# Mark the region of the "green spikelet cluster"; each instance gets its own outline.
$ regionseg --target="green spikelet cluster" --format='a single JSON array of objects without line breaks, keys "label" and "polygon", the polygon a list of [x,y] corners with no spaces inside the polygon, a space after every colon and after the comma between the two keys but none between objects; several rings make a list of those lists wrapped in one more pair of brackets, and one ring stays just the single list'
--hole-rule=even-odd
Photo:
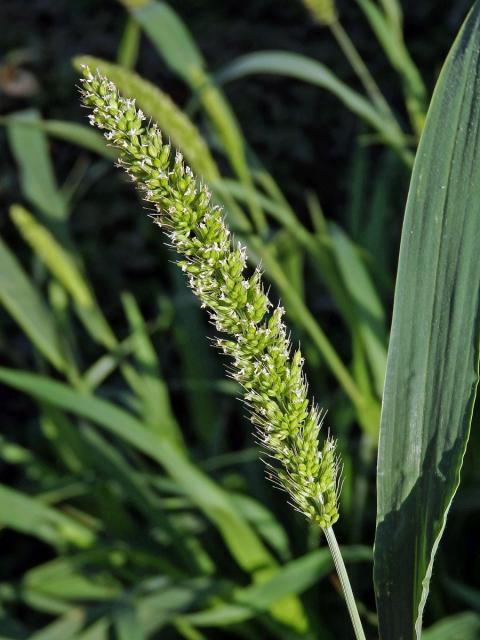
[{"label": "green spikelet cluster", "polygon": [[218,338],[218,345],[230,358],[230,374],[245,390],[245,398],[259,441],[267,452],[269,474],[277,485],[287,491],[295,508],[324,528],[330,527],[338,518],[337,498],[338,468],[334,441],[328,437],[319,451],[318,436],[322,420],[322,413],[308,401],[306,381],[303,372],[303,359],[299,350],[293,353],[282,318],[283,310],[280,306],[269,312],[271,304],[263,288],[259,268],[247,277],[246,250],[239,244],[234,244],[224,220],[222,209],[213,203],[207,188],[198,184],[189,167],[184,164],[181,154],[172,152],[170,145],[164,144],[157,125],[145,126],[145,115],[135,107],[135,101],[120,96],[114,84],[98,73],[94,75],[84,67],[81,91],[84,105],[92,109],[90,123],[105,131],[105,138],[120,151],[118,165],[125,169],[154,211],[153,218],[165,231],[171,243],[181,257],[178,264],[187,276],[190,286],[208,312],[217,330],[226,337]]},{"label": "green spikelet cluster", "polygon": [[304,5],[316,21],[323,25],[329,25],[337,21],[337,15],[335,3],[335,0],[303,0]]}]

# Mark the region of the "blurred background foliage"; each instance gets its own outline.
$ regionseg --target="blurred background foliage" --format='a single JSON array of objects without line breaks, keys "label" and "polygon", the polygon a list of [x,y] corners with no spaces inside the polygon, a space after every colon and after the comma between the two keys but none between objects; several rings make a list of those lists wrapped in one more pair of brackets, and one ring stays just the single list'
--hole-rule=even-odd
[{"label": "blurred background foliage", "polygon": [[[204,175],[232,215],[230,222],[273,283],[272,296],[282,298],[294,340],[303,343],[312,395],[329,411],[327,422],[338,439],[345,465],[338,532],[371,638],[376,634],[370,555],[375,523],[375,476],[376,435],[399,240],[416,134],[405,76],[395,72],[361,9],[362,2],[339,2],[336,11],[404,132],[398,144],[379,139],[378,132],[321,87],[280,75],[245,75],[231,63],[240,56],[260,50],[287,50],[322,63],[341,81],[360,94],[364,90],[330,27],[318,25],[300,1],[247,0],[243,3],[185,0],[170,5],[184,22],[236,114],[244,138],[228,137],[218,97],[206,98],[209,79],[188,73],[174,47],[188,56],[188,44],[173,31],[172,60],[164,54],[154,21],[145,25],[149,38],[118,1],[3,0],[1,7],[0,114],[1,118],[0,195],[0,344],[2,399],[0,518],[3,562],[0,577],[0,637],[9,639],[278,638],[347,638],[348,622],[330,560],[317,531],[310,528],[267,483],[236,386],[224,376],[221,359],[207,344],[211,329],[171,263],[172,258],[131,189],[115,170],[101,141],[70,123],[86,124],[75,88],[78,75],[71,60],[82,53],[133,68],[165,93],[144,97],[151,110],[172,118],[168,135],[184,140],[186,158],[196,135],[165,98],[166,93],[193,121],[210,148],[196,147]],[[438,556],[426,621],[446,619],[425,632],[427,638],[479,638],[480,595],[478,545],[478,429],[474,429],[460,491]],[[426,104],[446,54],[470,3],[403,2],[405,41],[426,87]]]}]

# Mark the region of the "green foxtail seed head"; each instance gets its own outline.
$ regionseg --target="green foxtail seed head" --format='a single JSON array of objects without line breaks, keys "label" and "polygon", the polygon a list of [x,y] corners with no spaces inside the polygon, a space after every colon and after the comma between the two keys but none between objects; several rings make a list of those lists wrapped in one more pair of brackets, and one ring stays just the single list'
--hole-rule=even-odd
[{"label": "green foxtail seed head", "polygon": [[269,456],[268,474],[277,486],[288,492],[294,507],[325,529],[338,520],[337,494],[339,473],[334,441],[328,436],[319,451],[318,436],[322,421],[322,412],[308,401],[306,380],[303,371],[303,359],[299,350],[293,353],[282,317],[284,312],[280,306],[270,312],[271,304],[262,286],[261,273],[258,268],[250,275],[246,274],[247,261],[246,250],[240,243],[234,244],[220,207],[214,204],[206,186],[199,185],[180,153],[173,153],[170,145],[163,143],[157,124],[146,126],[144,113],[135,107],[135,100],[121,97],[113,83],[99,73],[94,74],[84,67],[81,91],[83,104],[93,110],[89,117],[91,124],[104,131],[105,138],[119,151],[118,165],[124,168],[153,210],[153,220],[163,228],[180,257],[177,263],[186,275],[190,286],[208,312],[215,327],[224,337],[217,339],[218,346],[231,360],[229,373],[245,390],[244,396],[258,440]]},{"label": "green foxtail seed head", "polygon": [[330,25],[337,21],[338,16],[336,11],[335,0],[303,0],[304,5],[318,23],[324,25]]}]

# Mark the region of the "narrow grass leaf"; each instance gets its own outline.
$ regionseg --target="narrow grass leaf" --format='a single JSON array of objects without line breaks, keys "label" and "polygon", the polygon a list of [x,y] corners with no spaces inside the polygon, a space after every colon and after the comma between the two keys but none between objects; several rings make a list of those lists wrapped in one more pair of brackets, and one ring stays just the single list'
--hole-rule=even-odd
[{"label": "narrow grass leaf", "polygon": [[[110,160],[114,159],[117,155],[115,151],[105,145],[105,141],[102,135],[87,125],[61,120],[45,120],[37,117],[35,118],[25,118],[21,120],[22,130],[30,127],[36,129],[50,136],[64,141],[93,152]],[[18,115],[0,117],[0,124],[9,125],[13,126],[18,125]]]},{"label": "narrow grass leaf", "polygon": [[117,52],[117,61],[119,65],[127,69],[134,69],[138,59],[141,35],[140,27],[136,21],[130,17],[128,17]]},{"label": "narrow grass leaf", "polygon": [[382,415],[377,474],[378,502],[374,573],[381,639],[420,639],[423,612],[428,594],[434,559],[446,522],[448,512],[460,481],[460,472],[469,434],[478,381],[480,322],[480,263],[478,256],[480,237],[480,5],[476,3],[455,42],[438,81],[415,162],[403,229]]},{"label": "narrow grass leaf", "polygon": [[[52,561],[36,566],[22,577],[22,588],[36,592],[55,599],[73,601],[86,601],[93,600],[100,601],[111,600],[120,595],[122,587],[110,575],[99,572],[99,576],[89,575],[87,556],[84,563],[87,567],[86,571],[82,573],[82,563],[68,557],[59,557]],[[91,561],[95,559],[92,554]]]},{"label": "narrow grass leaf", "polygon": [[67,638],[73,638],[84,626],[86,619],[85,612],[81,609],[73,609],[36,633],[30,636],[30,640],[64,640]]},{"label": "narrow grass leaf", "polygon": [[30,110],[9,116],[7,123],[7,133],[10,146],[19,168],[22,188],[27,198],[45,214],[52,222],[64,221],[68,214],[66,204],[57,188],[56,181],[45,134],[41,129],[31,125],[42,120],[36,111]]},{"label": "narrow grass leaf", "polygon": [[270,74],[286,76],[312,84],[328,91],[334,95],[352,112],[367,123],[380,134],[383,139],[394,146],[404,146],[403,134],[370,103],[367,99],[340,80],[323,64],[303,55],[286,51],[275,50],[257,52],[240,56],[221,70],[217,77],[220,82],[229,82],[253,74]]},{"label": "narrow grass leaf", "polygon": [[93,292],[80,270],[72,253],[61,244],[48,229],[44,226],[29,212],[25,208],[18,205],[13,205],[10,210],[11,217],[24,239],[28,243],[52,274],[70,294],[85,325],[96,340],[108,347],[114,347],[116,340],[101,311],[95,300]]},{"label": "narrow grass leaf", "polygon": [[120,608],[116,610],[113,616],[113,624],[116,640],[145,640],[147,636],[144,632],[143,626],[141,624],[136,609],[124,603]]},{"label": "narrow grass leaf", "polygon": [[176,444],[181,447],[185,447],[185,443],[171,406],[168,389],[161,375],[160,364],[146,327],[145,321],[135,300],[131,294],[125,293],[121,297],[134,342],[133,351],[140,374],[142,383],[140,389],[144,405],[144,422],[156,430],[161,431]]},{"label": "narrow grass leaf", "polygon": [[369,273],[359,255],[357,249],[340,227],[332,223],[330,227],[330,235],[332,243],[332,248],[345,286],[352,300],[358,328],[364,344],[365,350],[371,370],[377,395],[381,397],[383,390],[387,357],[387,334],[384,308]]},{"label": "narrow grass leaf", "polygon": [[480,615],[472,612],[464,612],[444,619],[425,630],[422,635],[422,640],[477,640],[480,636]]},{"label": "narrow grass leaf", "polygon": [[401,78],[408,111],[412,125],[416,134],[420,135],[423,129],[428,102],[426,89],[421,76],[407,49],[403,38],[403,34],[398,24],[398,15],[394,17],[395,8],[391,6],[387,7],[389,14],[384,14],[372,0],[356,0],[364,12],[377,38],[384,50],[392,66],[399,74]]},{"label": "narrow grass leaf", "polygon": [[0,303],[20,326],[38,350],[56,369],[63,370],[67,367],[60,339],[54,319],[40,294],[6,244],[0,239]]},{"label": "narrow grass leaf", "polygon": [[45,505],[37,498],[28,495],[4,485],[0,485],[0,526],[8,527],[25,534],[34,536],[50,544],[60,546],[68,542],[81,547],[87,547],[93,543],[95,536],[90,529],[58,510]]}]

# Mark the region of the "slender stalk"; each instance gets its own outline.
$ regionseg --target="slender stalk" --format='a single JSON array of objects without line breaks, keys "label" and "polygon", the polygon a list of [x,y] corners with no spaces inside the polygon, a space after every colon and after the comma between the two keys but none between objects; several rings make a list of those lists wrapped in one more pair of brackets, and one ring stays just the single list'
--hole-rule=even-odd
[{"label": "slender stalk", "polygon": [[362,625],[355,600],[346,569],[336,538],[332,527],[328,527],[323,529],[326,539],[330,549],[337,572],[343,591],[355,634],[356,640],[366,640],[366,638]]},{"label": "slender stalk", "polygon": [[328,25],[333,35],[348,61],[362,83],[367,93],[373,102],[381,112],[388,116],[391,120],[396,122],[393,114],[381,91],[369,70],[360,55],[354,44],[338,19]]}]

